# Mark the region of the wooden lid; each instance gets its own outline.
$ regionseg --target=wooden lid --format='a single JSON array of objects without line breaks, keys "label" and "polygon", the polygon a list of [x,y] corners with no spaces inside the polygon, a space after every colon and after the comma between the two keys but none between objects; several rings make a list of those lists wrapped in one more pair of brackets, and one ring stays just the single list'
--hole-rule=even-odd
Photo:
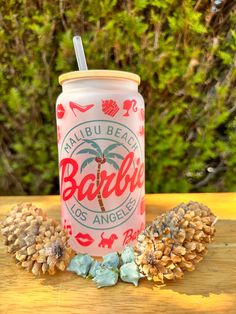
[{"label": "wooden lid", "polygon": [[59,76],[59,84],[62,85],[65,81],[77,79],[87,79],[96,78],[94,79],[100,78],[117,79],[126,79],[131,80],[135,82],[139,85],[140,83],[140,77],[134,73],[122,71],[108,70],[87,70],[85,71],[78,71],[70,72],[63,74]]}]

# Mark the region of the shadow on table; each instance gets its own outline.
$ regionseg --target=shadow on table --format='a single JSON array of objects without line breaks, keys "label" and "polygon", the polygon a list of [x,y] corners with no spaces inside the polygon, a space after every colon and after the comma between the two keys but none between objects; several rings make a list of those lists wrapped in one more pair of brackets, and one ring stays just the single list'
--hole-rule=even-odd
[{"label": "shadow on table", "polygon": [[84,281],[90,282],[91,280],[80,277],[73,273],[71,272],[65,271],[63,272],[59,272],[55,275],[52,276],[48,275],[43,276],[42,279],[41,284],[43,285],[55,287],[58,287],[62,285],[66,286],[76,286],[76,291],[81,285],[81,289],[85,284],[88,284]]}]

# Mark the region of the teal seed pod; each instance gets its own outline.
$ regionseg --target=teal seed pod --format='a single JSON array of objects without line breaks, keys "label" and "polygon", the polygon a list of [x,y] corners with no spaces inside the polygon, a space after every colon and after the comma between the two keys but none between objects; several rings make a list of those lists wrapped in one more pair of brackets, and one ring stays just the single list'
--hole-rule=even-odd
[{"label": "teal seed pod", "polygon": [[127,282],[132,283],[136,286],[138,286],[138,283],[139,279],[143,277],[140,273],[138,267],[135,263],[136,262],[130,262],[132,263],[127,263],[122,265],[120,268],[120,276],[121,280]]},{"label": "teal seed pod", "polygon": [[74,272],[78,275],[84,277],[86,277],[92,264],[93,260],[91,256],[87,254],[77,254],[70,262],[70,263],[67,269],[69,271]]},{"label": "teal seed pod", "polygon": [[101,266],[101,262],[94,260],[92,263],[91,267],[89,271],[88,277],[90,278],[94,278],[96,274],[96,272]]},{"label": "teal seed pod", "polygon": [[98,288],[116,285],[119,276],[117,275],[119,274],[118,269],[114,268],[112,268],[100,267],[97,271],[96,269],[96,274],[94,278],[92,279],[96,284]]},{"label": "teal seed pod", "polygon": [[117,268],[120,262],[119,255],[118,256],[117,252],[112,252],[114,253],[111,253],[104,255],[102,264],[100,265],[106,267],[110,267]]},{"label": "teal seed pod", "polygon": [[135,261],[134,251],[133,247],[129,246],[126,246],[122,252],[121,254],[121,258],[122,264],[130,263]]}]

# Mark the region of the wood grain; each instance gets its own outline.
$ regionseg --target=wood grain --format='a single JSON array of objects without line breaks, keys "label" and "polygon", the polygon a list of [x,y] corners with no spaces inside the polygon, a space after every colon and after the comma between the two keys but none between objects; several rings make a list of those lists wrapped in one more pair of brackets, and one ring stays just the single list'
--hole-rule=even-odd
[{"label": "wood grain", "polygon": [[[119,282],[117,286],[108,288],[97,289],[91,280],[81,278],[67,271],[54,276],[48,276],[37,278],[21,269],[17,268],[11,258],[6,252],[1,237],[0,242],[0,313],[102,313],[192,313],[236,313],[236,193],[220,193],[216,194],[176,194],[146,195],[147,222],[151,220],[157,215],[181,202],[186,202],[190,200],[195,200],[207,204],[220,217],[217,226],[217,234],[214,243],[210,245],[209,252],[204,261],[199,264],[194,272],[186,274],[182,281],[170,282],[166,285],[159,286],[143,279],[137,288],[129,284]],[[24,196],[20,197],[0,197],[0,221],[14,204],[20,201],[25,201],[34,203],[47,211],[49,216],[59,219],[60,213],[59,196]]]}]

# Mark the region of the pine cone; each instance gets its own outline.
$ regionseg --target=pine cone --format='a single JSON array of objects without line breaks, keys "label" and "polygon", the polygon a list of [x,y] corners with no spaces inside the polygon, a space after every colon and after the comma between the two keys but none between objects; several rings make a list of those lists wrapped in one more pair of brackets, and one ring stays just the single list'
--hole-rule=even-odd
[{"label": "pine cone", "polygon": [[2,224],[2,233],[5,238],[5,245],[7,246],[8,252],[12,254],[17,263],[35,275],[38,275],[48,273],[51,275],[55,274],[56,269],[64,271],[66,268],[72,255],[72,250],[67,243],[68,239],[66,231],[55,221],[46,217],[41,209],[29,203],[20,203],[14,206]]},{"label": "pine cone", "polygon": [[169,212],[158,217],[139,234],[135,248],[135,259],[141,273],[145,275],[150,280],[159,281],[163,283],[165,279],[175,279],[182,278],[185,271],[191,271],[195,269],[195,265],[202,260],[207,251],[207,244],[213,240],[215,232],[215,224],[217,219],[207,206],[195,202],[191,202],[186,205],[181,204]]}]

